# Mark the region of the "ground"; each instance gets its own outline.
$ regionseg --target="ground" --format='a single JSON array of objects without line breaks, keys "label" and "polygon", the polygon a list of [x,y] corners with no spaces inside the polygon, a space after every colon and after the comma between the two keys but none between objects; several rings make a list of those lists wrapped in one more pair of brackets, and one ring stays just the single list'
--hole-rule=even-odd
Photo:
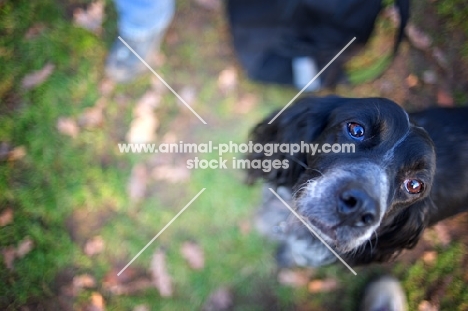
[{"label": "ground", "polygon": [[[291,88],[257,84],[248,80],[236,60],[230,44],[228,28],[218,1],[178,1],[176,15],[164,41],[155,70],[207,121],[204,126],[151,72],[132,84],[114,85],[104,77],[103,66],[107,52],[116,35],[116,14],[111,1],[105,3],[104,25],[91,30],[78,26],[80,9],[89,8],[90,1],[79,0],[34,2],[2,0],[0,5],[0,247],[3,261],[0,265],[0,309],[12,310],[190,310],[355,310],[366,283],[377,275],[390,272],[401,280],[409,301],[410,310],[468,310],[467,216],[462,215],[429,229],[415,249],[404,253],[395,263],[356,268],[356,277],[340,264],[319,269],[277,271],[273,256],[275,247],[258,235],[251,220],[260,201],[260,185],[246,186],[244,172],[237,170],[186,170],[185,161],[196,155],[121,154],[116,144],[128,141],[130,135],[154,136],[154,142],[245,142],[251,127],[273,109],[281,108],[298,92]],[[377,64],[382,54],[389,55],[393,40],[393,25],[387,13],[381,16],[372,40],[366,50],[349,63],[352,85],[340,86],[333,92],[345,96],[383,96],[394,100],[409,110],[439,105],[447,106],[462,105],[468,101],[468,58],[466,8],[462,0],[442,1],[414,1],[412,23],[417,30],[403,45],[397,57],[383,75]],[[202,188],[207,188],[168,229],[163,233],[117,278],[117,274]],[[204,153],[201,158],[216,159],[217,155]]]}]

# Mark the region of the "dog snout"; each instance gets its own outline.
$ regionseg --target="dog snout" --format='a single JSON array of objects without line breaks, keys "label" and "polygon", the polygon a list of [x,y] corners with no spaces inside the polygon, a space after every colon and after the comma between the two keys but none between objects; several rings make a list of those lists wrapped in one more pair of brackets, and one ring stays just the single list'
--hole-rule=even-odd
[{"label": "dog snout", "polygon": [[349,189],[342,192],[339,196],[338,209],[338,213],[343,223],[344,224],[355,227],[363,227],[375,225],[379,218],[379,207],[377,202],[366,191],[359,189]]}]

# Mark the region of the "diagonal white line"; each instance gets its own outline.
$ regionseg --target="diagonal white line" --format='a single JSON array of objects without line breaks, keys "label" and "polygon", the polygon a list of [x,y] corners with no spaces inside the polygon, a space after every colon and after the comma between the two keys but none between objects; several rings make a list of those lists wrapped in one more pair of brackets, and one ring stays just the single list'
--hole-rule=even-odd
[{"label": "diagonal white line", "polygon": [[286,203],[272,188],[269,188],[270,191],[288,208],[311,232],[341,261],[354,275],[358,275],[357,274],[340,256],[322,239],[303,218]]},{"label": "diagonal white line", "polygon": [[118,276],[127,269],[129,265],[133,263],[142,253],[142,252],[152,244],[178,217],[199,197],[206,189],[207,188],[203,188],[183,209],[162,229],[150,242],[148,242],[146,246],[128,263],[117,275]]},{"label": "diagonal white line", "polygon": [[281,113],[283,113],[286,108],[298,97],[309,87],[309,85],[313,83],[337,58],[347,49],[356,38],[357,37],[353,37],[353,38],[336,56],[321,70],[316,75],[307,85],[306,84],[295,97],[291,99],[289,103],[280,111],[276,114],[276,116],[267,124],[271,124]]},{"label": "diagonal white line", "polygon": [[135,56],[153,73],[170,91],[188,108],[192,113],[198,117],[198,118],[203,124],[207,124],[200,116],[200,115],[196,113],[190,105],[186,103],[186,102],[168,83],[147,64],[130,46],[126,43],[124,39],[119,36],[118,38],[122,41],[122,43],[126,45]]}]

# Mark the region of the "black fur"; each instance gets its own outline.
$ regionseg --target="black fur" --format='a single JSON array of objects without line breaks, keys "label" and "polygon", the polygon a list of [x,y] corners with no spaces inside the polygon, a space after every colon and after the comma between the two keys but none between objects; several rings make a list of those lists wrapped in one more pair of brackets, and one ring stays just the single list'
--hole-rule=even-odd
[{"label": "black fur", "polygon": [[[301,187],[308,181],[331,174],[333,168],[340,167],[354,177],[352,183],[365,190],[373,187],[369,184],[359,185],[361,181],[369,178],[358,170],[352,171],[356,163],[368,163],[381,168],[388,180],[386,206],[380,206],[384,213],[371,237],[356,249],[340,251],[339,244],[335,245],[341,256],[351,264],[356,265],[390,260],[406,248],[411,248],[416,245],[426,227],[455,214],[468,210],[468,128],[468,108],[436,108],[408,115],[403,109],[388,99],[376,98],[355,99],[335,97],[320,98],[302,98],[284,111],[272,124],[267,124],[278,112],[273,113],[252,130],[251,139],[255,144],[284,143],[291,144],[303,142],[314,143],[346,143],[351,139],[342,131],[349,122],[356,122],[365,126],[367,135],[363,141],[352,140],[356,145],[356,152],[352,154],[317,154],[313,156],[303,153],[290,154],[278,153],[268,156],[261,153],[253,153],[248,156],[249,160],[289,159],[289,168],[265,172],[259,169],[249,169],[248,182],[261,178],[274,187],[285,187],[295,194],[296,208],[301,214],[309,218],[312,224],[323,215],[330,216],[327,225],[334,224],[336,209],[332,199],[314,201],[308,198]],[[424,191],[419,195],[410,194],[403,189],[402,182],[409,177],[424,180]],[[338,223],[338,228],[347,234],[362,234],[362,228],[344,228],[344,223]],[[341,195],[341,193],[328,191],[326,195]],[[384,155],[389,158],[383,163]]]}]

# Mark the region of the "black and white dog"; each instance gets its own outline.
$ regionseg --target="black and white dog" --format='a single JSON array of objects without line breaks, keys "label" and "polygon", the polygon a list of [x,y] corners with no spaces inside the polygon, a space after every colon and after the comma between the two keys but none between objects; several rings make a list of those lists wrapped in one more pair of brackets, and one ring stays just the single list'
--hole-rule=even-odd
[{"label": "black and white dog", "polygon": [[[355,144],[355,153],[295,153],[277,152],[268,156],[263,153],[251,153],[248,160],[288,160],[290,166],[266,172],[261,169],[249,169],[248,174],[250,183],[261,177],[283,197],[290,201],[291,205],[328,244],[349,263],[354,265],[386,261],[391,259],[404,249],[414,247],[426,227],[453,215],[468,210],[468,108],[436,108],[409,114],[391,100],[380,98],[353,98],[325,97],[325,98],[301,98],[269,125],[276,112],[256,126],[251,133],[252,143],[267,144],[288,144],[313,143],[322,146],[326,144]],[[317,266],[333,262],[336,258],[317,238],[270,193],[265,198],[259,223],[263,231],[274,229],[276,235],[282,242],[278,258],[281,265]]]}]

